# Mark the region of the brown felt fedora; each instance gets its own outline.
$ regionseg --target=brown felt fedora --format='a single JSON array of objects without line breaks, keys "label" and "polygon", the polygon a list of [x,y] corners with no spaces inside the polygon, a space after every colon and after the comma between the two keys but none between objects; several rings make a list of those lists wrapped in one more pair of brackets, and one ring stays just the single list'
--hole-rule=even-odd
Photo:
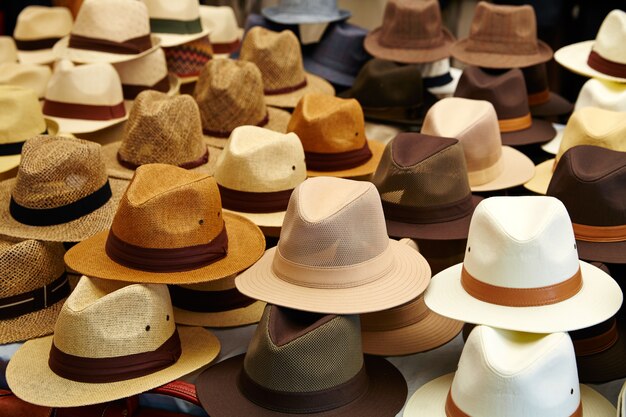
[{"label": "brown felt fedora", "polygon": [[574,105],[560,95],[551,91],[548,84],[548,77],[545,62],[527,67],[521,69],[525,80],[531,114],[536,117],[546,117],[570,114],[574,110]]},{"label": "brown felt fedora", "polygon": [[272,417],[305,415],[324,416],[342,416],[393,417],[401,410],[407,395],[407,386],[402,374],[385,359],[365,356],[362,352],[359,319],[357,315],[327,315],[305,312],[268,305],[245,355],[235,356],[204,371],[196,381],[197,395],[205,410],[213,417],[243,416]]},{"label": "brown felt fedora", "polygon": [[501,74],[490,74],[477,67],[467,67],[463,72],[453,96],[464,98],[489,101],[495,107],[502,137],[502,144],[512,146],[517,146],[541,143],[547,142],[556,136],[556,132],[552,124],[547,121],[539,119],[533,119],[530,110],[523,73],[518,69],[513,69]]},{"label": "brown felt fedora", "polygon": [[462,144],[457,139],[416,133],[399,133],[386,147],[378,167],[371,180],[380,193],[388,231],[391,237],[404,237],[439,240],[467,239],[471,217],[475,207],[483,199],[471,194]]},{"label": "brown felt fedora", "polygon": [[468,38],[459,40],[451,47],[451,53],[453,57],[467,64],[489,68],[521,68],[549,61],[552,57],[553,51],[547,44],[537,38],[537,23],[534,8],[529,5],[518,6],[496,5],[481,1],[476,7]]}]

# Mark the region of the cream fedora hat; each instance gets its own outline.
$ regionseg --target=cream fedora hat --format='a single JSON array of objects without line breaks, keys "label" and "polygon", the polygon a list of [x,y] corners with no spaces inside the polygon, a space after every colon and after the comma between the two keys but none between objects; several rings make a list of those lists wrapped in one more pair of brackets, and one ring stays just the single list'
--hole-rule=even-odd
[{"label": "cream fedora hat", "polygon": [[0,63],[9,62],[18,62],[17,48],[15,42],[13,38],[9,36],[0,36]]},{"label": "cream fedora hat", "polygon": [[616,412],[615,407],[599,393],[586,385],[579,384],[574,348],[571,339],[566,333],[536,334],[513,332],[478,325],[470,334],[464,346],[456,373],[442,376],[424,385],[415,392],[406,405],[403,416],[454,417],[470,416],[495,417],[614,417]]},{"label": "cream fedora hat", "polygon": [[140,92],[147,90],[154,90],[171,95],[175,95],[179,93],[180,87],[180,80],[176,75],[168,73],[166,60],[164,52],[161,48],[158,48],[148,54],[135,60],[114,64],[114,67],[118,73],[122,84],[123,95],[125,100],[134,100]]},{"label": "cream fedora hat", "polygon": [[52,49],[55,43],[70,33],[73,23],[72,15],[69,9],[64,7],[27,6],[18,15],[13,35],[16,44],[19,61],[23,63],[38,64],[47,64],[52,63],[55,59]]},{"label": "cream fedora hat", "polygon": [[210,32],[210,28],[204,25],[200,17],[199,5],[197,0],[179,0],[175,1],[163,0],[141,0],[147,7],[150,19],[150,28],[152,33],[157,35],[161,40],[162,47],[171,47],[181,45],[207,36]]},{"label": "cream fedora hat", "polygon": [[210,40],[213,51],[213,58],[226,58],[232,53],[238,50],[243,36],[243,29],[238,26],[237,20],[233,8],[228,6],[210,6],[200,5],[200,14],[203,25],[210,29]]},{"label": "cream fedora hat", "polygon": [[579,260],[573,228],[565,206],[557,198],[541,196],[493,197],[483,200],[476,209],[471,223],[464,261],[442,271],[434,276],[425,296],[426,305],[438,314],[458,320],[506,329],[539,333],[575,330],[592,326],[613,316],[622,304],[622,292],[617,283],[607,274],[595,266]]},{"label": "cream fedora hat", "polygon": [[176,327],[168,290],[165,285],[112,282],[83,276],[61,309],[55,327],[54,335],[25,343],[13,356],[7,369],[7,380],[13,392],[24,401],[48,407],[74,407],[111,401],[141,393],[173,381],[210,363],[219,354],[220,344],[217,338],[207,330],[196,327]]},{"label": "cream fedora hat", "polygon": [[520,185],[532,178],[534,171],[534,165],[530,159],[521,152],[509,146],[502,145],[497,115],[492,104],[487,101],[452,97],[440,100],[431,107],[426,115],[421,131],[424,134],[455,138],[459,140],[463,146],[470,186],[473,192],[502,190]]},{"label": "cream fedora hat", "polygon": [[0,63],[0,85],[15,85],[30,89],[34,91],[39,99],[44,98],[47,85],[52,74],[50,67],[45,65],[29,64],[24,64],[12,62]]},{"label": "cream fedora hat", "polygon": [[626,82],[626,49],[623,45],[626,41],[626,12],[615,8],[605,18],[597,33],[595,40],[581,42],[563,47],[554,53],[554,57],[556,61],[567,69],[585,76],[619,82]]},{"label": "cream fedora hat", "polygon": [[524,184],[525,188],[538,194],[546,194],[553,172],[564,153],[569,149],[575,146],[582,145],[598,146],[618,151],[626,151],[626,112],[606,110],[595,107],[585,107],[575,111],[569,119],[563,133],[563,137],[555,158],[547,160],[536,166],[534,178]]}]

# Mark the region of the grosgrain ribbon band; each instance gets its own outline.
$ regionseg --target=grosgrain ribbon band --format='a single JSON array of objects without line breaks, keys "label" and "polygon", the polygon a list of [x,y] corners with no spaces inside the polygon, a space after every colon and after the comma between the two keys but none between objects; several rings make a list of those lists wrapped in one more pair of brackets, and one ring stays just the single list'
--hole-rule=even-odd
[{"label": "grosgrain ribbon band", "polygon": [[122,84],[123,95],[124,99],[129,100],[133,100],[142,92],[146,90],[154,90],[166,93],[169,91],[170,87],[169,78],[167,74],[163,78],[151,86],[147,85]]},{"label": "grosgrain ribbon band", "polygon": [[626,64],[622,63],[615,62],[607,59],[601,56],[596,52],[592,50],[589,55],[587,63],[590,67],[604,74],[616,77],[622,78],[626,78]]},{"label": "grosgrain ribbon band", "polygon": [[536,93],[532,93],[528,94],[528,103],[530,106],[534,106],[542,104],[548,102],[550,98],[550,92],[549,88],[544,90]]},{"label": "grosgrain ribbon band", "polygon": [[39,39],[27,40],[14,39],[16,46],[19,51],[35,51],[48,49],[52,49],[53,47],[61,38],[57,37],[51,37],[49,38],[43,38]]},{"label": "grosgrain ribbon band", "polygon": [[447,222],[459,219],[470,215],[473,211],[474,207],[471,193],[459,200],[451,203],[434,206],[411,207],[390,202],[383,200],[382,204],[386,219],[394,220],[414,224],[427,224]]},{"label": "grosgrain ribbon band", "polygon": [[173,306],[184,310],[201,313],[212,313],[223,312],[243,308],[253,304],[257,301],[242,294],[235,288],[219,291],[203,291],[195,290],[175,285],[168,286]]},{"label": "grosgrain ribbon band", "polygon": [[573,228],[576,239],[582,241],[602,243],[626,241],[626,225],[606,226],[592,226],[573,223]]},{"label": "grosgrain ribbon band", "polygon": [[367,140],[362,147],[358,149],[344,152],[334,153],[325,153],[305,152],[305,160],[307,169],[318,171],[336,171],[354,168],[367,162],[372,157],[372,153],[368,145]]},{"label": "grosgrain ribbon band", "polygon": [[447,84],[453,81],[452,75],[448,72],[439,76],[427,77],[423,77],[422,79],[424,87],[427,88],[439,87]]},{"label": "grosgrain ribbon band", "polygon": [[5,156],[20,155],[25,141],[19,141],[21,142],[7,143],[0,144],[0,156]]},{"label": "grosgrain ribbon band", "polygon": [[[208,129],[203,129],[203,133],[206,135],[219,138],[228,138],[232,132],[232,130],[228,131],[224,131]],[[250,123],[242,123],[239,125],[254,125],[260,127],[266,126],[269,121],[269,113],[267,113],[263,119],[256,124]]]},{"label": "grosgrain ribbon band", "polygon": [[[449,391],[446,399],[445,408],[445,412],[447,417],[472,417],[468,414],[467,414],[460,409],[454,401],[451,394],[451,391]],[[580,403],[575,411],[570,417],[583,417],[582,403]]]},{"label": "grosgrain ribbon band", "polygon": [[71,48],[115,54],[123,54],[128,55],[135,54],[139,54],[151,48],[152,48],[152,40],[149,34],[129,39],[123,42],[117,42],[104,39],[95,38],[72,34],[71,33],[68,46]]},{"label": "grosgrain ribbon band", "polygon": [[[207,146],[202,156],[192,161],[187,162],[177,165],[178,167],[186,169],[192,169],[198,167],[207,163],[209,159],[209,151]],[[131,170],[135,170],[143,164],[139,163],[136,163],[123,159],[119,152],[116,155],[117,160],[120,165],[126,168]]]},{"label": "grosgrain ribbon band", "polygon": [[613,320],[611,325],[608,330],[600,334],[588,338],[574,339],[572,336],[576,356],[587,356],[603,352],[612,347],[617,341],[619,337],[616,320]]},{"label": "grosgrain ribbon band", "polygon": [[71,291],[67,275],[64,271],[63,274],[52,282],[40,288],[24,293],[3,298],[0,298],[0,321],[17,317],[44,309],[55,304],[68,296]]},{"label": "grosgrain ribbon band", "polygon": [[201,33],[203,29],[200,17],[189,21],[169,19],[150,18],[150,28],[152,33],[175,34],[179,34],[183,35]]},{"label": "grosgrain ribbon band", "polygon": [[264,89],[264,94],[267,95],[275,95],[284,94],[296,91],[306,87],[307,83],[307,80],[305,76],[305,79],[301,82],[293,86],[289,86],[281,88],[275,89]]},{"label": "grosgrain ribbon band", "polygon": [[503,133],[523,130],[532,127],[532,118],[530,113],[520,117],[507,119],[499,119],[498,122],[500,130]]},{"label": "grosgrain ribbon band", "polygon": [[429,315],[429,311],[425,303],[422,294],[415,299],[405,304],[395,308],[372,313],[360,314],[362,331],[373,332],[394,330],[407,327],[417,323],[423,320]]},{"label": "grosgrain ribbon band", "polygon": [[230,210],[247,213],[268,213],[285,211],[289,202],[293,189],[271,192],[249,192],[234,190],[218,184],[223,207]]},{"label": "grosgrain ribbon band", "polygon": [[212,48],[214,54],[229,54],[233,52],[238,49],[241,43],[240,39],[231,42],[219,43],[211,43]]},{"label": "grosgrain ribbon band", "polygon": [[123,102],[111,106],[105,105],[94,105],[71,103],[60,102],[46,99],[43,108],[43,113],[48,116],[74,119],[93,120],[103,121],[121,118],[126,116],[126,110]]}]

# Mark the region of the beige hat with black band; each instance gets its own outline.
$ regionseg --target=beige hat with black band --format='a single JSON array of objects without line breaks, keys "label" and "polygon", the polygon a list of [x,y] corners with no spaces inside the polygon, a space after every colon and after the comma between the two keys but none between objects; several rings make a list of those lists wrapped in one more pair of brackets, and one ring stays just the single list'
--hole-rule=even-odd
[{"label": "beige hat with black band", "polygon": [[69,34],[73,25],[73,20],[72,15],[69,9],[65,7],[50,7],[34,5],[26,7],[18,14],[13,35],[17,49],[18,58],[21,63],[36,64],[49,64],[55,61],[55,57],[53,51],[53,47],[57,41]]}]

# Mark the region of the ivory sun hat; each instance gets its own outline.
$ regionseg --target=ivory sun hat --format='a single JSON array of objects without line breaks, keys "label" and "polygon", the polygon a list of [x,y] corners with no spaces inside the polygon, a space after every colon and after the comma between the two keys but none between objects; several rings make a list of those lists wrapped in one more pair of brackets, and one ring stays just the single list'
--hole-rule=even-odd
[{"label": "ivory sun hat", "polygon": [[160,37],[162,47],[170,47],[179,45],[205,37],[210,34],[210,28],[204,25],[200,17],[200,12],[199,5],[197,0],[179,0],[174,2],[165,0],[141,0],[147,7],[150,19],[150,32]]},{"label": "ivory sun hat", "polygon": [[52,49],[56,42],[69,34],[72,29],[73,21],[72,15],[69,9],[65,7],[27,6],[20,13],[17,18],[13,35],[17,49],[18,58],[21,63],[40,64],[47,64],[52,63],[55,59]]},{"label": "ivory sun hat", "polygon": [[179,93],[180,87],[180,81],[176,75],[168,73],[167,63],[164,52],[161,48],[157,48],[152,52],[142,57],[135,60],[114,64],[114,67],[119,75],[125,100],[134,100],[140,92],[147,90],[154,90],[171,95],[175,95]]},{"label": "ivory sun hat", "polygon": [[0,63],[0,85],[14,85],[32,89],[40,100],[44,98],[47,85],[52,74],[50,67],[44,65],[30,64],[24,64],[11,62]]},{"label": "ivory sun hat", "polygon": [[306,24],[325,23],[346,20],[351,16],[350,10],[339,10],[337,4],[337,0],[279,0],[277,5],[263,8],[261,12],[264,17],[274,22],[287,25],[294,24]]},{"label": "ivory sun hat", "polygon": [[176,327],[170,299],[166,285],[116,282],[83,277],[60,311],[55,327],[54,335],[26,342],[13,356],[7,369],[7,380],[13,392],[20,398],[30,403],[51,407],[75,407],[111,401],[141,393],[177,379],[210,363],[219,354],[220,342],[211,332],[198,327]]},{"label": "ivory sun hat", "polygon": [[470,227],[464,261],[435,275],[426,291],[425,300],[428,307],[438,314],[458,320],[512,330],[541,333],[577,330],[602,322],[615,314],[621,305],[623,296],[618,284],[607,274],[595,266],[579,260],[570,218],[564,205],[557,198],[541,196],[493,197],[483,200],[476,209]]},{"label": "ivory sun hat", "polygon": [[13,38],[9,36],[0,36],[0,63],[9,62],[18,62],[17,48],[15,42]]},{"label": "ivory sun hat", "polygon": [[226,58],[232,53],[239,49],[243,33],[243,29],[239,27],[237,21],[233,8],[228,6],[210,6],[200,5],[200,14],[203,25],[209,28],[210,32],[210,40],[215,58]]}]

